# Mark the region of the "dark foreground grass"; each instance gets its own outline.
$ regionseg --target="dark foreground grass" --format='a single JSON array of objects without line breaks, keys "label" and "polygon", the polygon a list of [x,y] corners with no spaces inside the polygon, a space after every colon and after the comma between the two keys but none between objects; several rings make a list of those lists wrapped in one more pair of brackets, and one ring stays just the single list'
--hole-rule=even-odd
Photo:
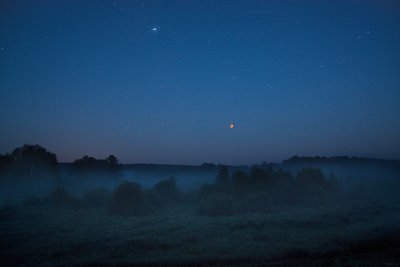
[{"label": "dark foreground grass", "polygon": [[[222,260],[218,259],[214,259],[190,261],[174,261],[164,262],[142,263],[141,262],[117,264],[106,264],[91,262],[74,265],[78,267],[103,267],[107,266],[122,267],[128,267],[132,266],[143,267],[158,267],[189,266],[193,267],[208,266],[219,267],[226,266],[245,267],[268,266],[280,267],[291,266],[400,266],[400,229],[392,229],[378,236],[364,240],[344,242],[341,246],[334,250],[315,252],[299,249],[289,249],[279,254],[272,257],[260,258],[235,258]],[[73,265],[64,265],[68,267]]]},{"label": "dark foreground grass", "polygon": [[[268,266],[275,267],[298,266],[400,266],[400,228],[385,230],[379,235],[373,232],[369,234],[374,235],[364,240],[350,241],[344,241],[335,249],[325,251],[311,252],[304,249],[289,249],[271,257],[259,258],[254,257],[225,259],[226,260],[215,259],[188,261],[176,261],[164,262],[142,263],[138,262],[129,264],[130,263],[111,265],[115,267],[128,267],[132,266],[143,267],[159,267],[186,266],[197,267],[204,266],[223,267],[227,266],[242,267]],[[100,267],[111,266],[108,264],[92,262],[77,265],[75,266],[84,267]]]},{"label": "dark foreground grass", "polygon": [[184,203],[173,205],[149,215],[128,217],[108,215],[102,208],[76,207],[29,206],[17,205],[15,215],[0,222],[0,266],[91,266],[95,267],[112,266],[118,267],[133,266],[309,266],[400,266],[400,211],[398,203],[379,203],[368,200],[350,201],[321,206],[296,206],[280,207],[265,213],[254,212],[232,216],[204,216],[198,213],[193,203]]}]

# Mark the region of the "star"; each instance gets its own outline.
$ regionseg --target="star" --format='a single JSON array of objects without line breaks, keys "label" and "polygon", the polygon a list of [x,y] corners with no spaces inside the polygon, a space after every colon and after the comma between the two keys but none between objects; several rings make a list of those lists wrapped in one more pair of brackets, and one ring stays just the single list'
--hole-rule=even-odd
[{"label": "star", "polygon": [[151,29],[152,34],[153,33],[155,33],[159,32],[160,28],[161,27],[155,26],[154,25]]}]

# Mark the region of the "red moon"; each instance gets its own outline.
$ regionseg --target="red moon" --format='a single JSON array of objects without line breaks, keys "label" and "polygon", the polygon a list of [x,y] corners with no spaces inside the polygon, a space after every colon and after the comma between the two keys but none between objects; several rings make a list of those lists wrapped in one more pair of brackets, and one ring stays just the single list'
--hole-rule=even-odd
[{"label": "red moon", "polygon": [[234,127],[233,123],[230,123],[229,126],[230,129],[233,129]]}]

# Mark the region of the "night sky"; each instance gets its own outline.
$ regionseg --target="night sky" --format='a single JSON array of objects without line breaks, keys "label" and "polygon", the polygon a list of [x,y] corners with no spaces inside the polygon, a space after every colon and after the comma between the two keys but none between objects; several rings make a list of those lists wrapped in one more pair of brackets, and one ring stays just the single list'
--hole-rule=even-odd
[{"label": "night sky", "polygon": [[39,144],[58,155],[58,161],[71,161],[86,154],[102,159],[113,153],[122,163],[200,164],[204,162],[231,164],[251,164],[263,161],[279,161],[294,155],[317,156],[341,155],[400,159],[400,4],[396,1],[237,1],[187,1],[10,1],[0,3],[0,153],[6,153],[23,144]]}]

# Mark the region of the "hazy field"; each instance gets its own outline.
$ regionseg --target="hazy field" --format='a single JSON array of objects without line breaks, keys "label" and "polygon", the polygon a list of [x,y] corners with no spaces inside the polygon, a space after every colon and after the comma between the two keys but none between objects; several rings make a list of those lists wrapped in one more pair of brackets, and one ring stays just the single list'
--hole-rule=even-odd
[{"label": "hazy field", "polygon": [[309,265],[338,265],[347,264],[354,266],[361,264],[396,266],[400,264],[394,253],[399,251],[399,244],[390,239],[399,235],[400,217],[400,204],[394,201],[351,199],[347,198],[333,204],[313,206],[284,206],[272,208],[269,212],[246,213],[233,216],[200,216],[196,202],[184,202],[172,204],[149,215],[128,217],[107,215],[103,208],[75,207],[54,207],[50,205],[27,206],[23,204],[16,206],[16,214],[9,219],[3,219],[0,223],[0,251],[2,266],[43,266],[108,265],[142,264],[147,265],[203,265],[225,266],[233,265],[254,266],[270,263],[274,266]]},{"label": "hazy field", "polygon": [[[5,155],[5,163],[0,181],[0,266],[210,266],[400,266],[400,197],[398,193],[400,166],[397,162],[373,160],[340,158],[327,159],[316,158],[310,160],[335,162],[345,161],[337,166],[355,175],[350,178],[342,173],[340,177],[336,176],[331,165],[322,169],[305,166],[297,171],[284,171],[277,164],[231,167],[211,165],[195,166],[139,165],[126,166],[111,164],[112,160],[97,160],[93,158],[85,158],[72,164],[34,165],[36,161],[19,160]],[[43,166],[34,175],[32,166]],[[295,163],[305,159],[295,158]],[[25,150],[30,151],[32,147],[26,146]],[[34,145],[38,151],[45,151]]]}]

